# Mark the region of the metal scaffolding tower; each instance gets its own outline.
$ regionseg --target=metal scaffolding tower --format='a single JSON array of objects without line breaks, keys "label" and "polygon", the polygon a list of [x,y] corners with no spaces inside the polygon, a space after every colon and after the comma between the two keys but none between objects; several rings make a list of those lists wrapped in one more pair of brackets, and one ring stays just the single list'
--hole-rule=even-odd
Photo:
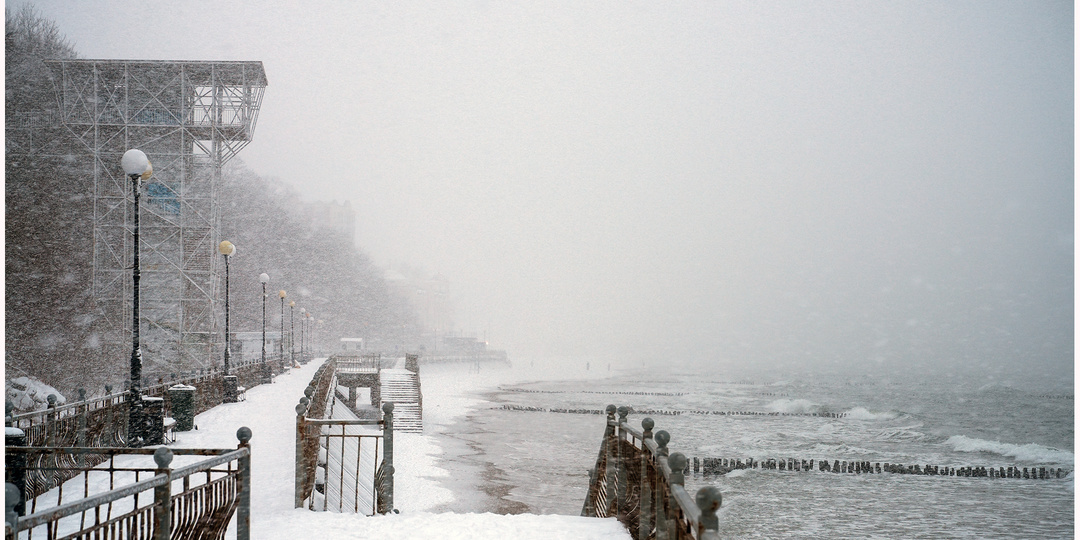
[{"label": "metal scaffolding tower", "polygon": [[97,313],[107,321],[107,340],[125,341],[131,333],[132,204],[130,182],[118,165],[125,150],[137,147],[147,154],[155,172],[144,188],[141,216],[142,272],[140,327],[146,372],[156,374],[209,367],[222,357],[218,326],[221,316],[221,261],[215,256],[220,227],[220,209],[215,202],[223,165],[250,142],[267,82],[262,62],[224,62],[116,60],[46,60],[53,78],[59,111],[57,123],[65,129],[68,148],[40,149],[48,154],[67,151],[72,158],[92,160],[93,232],[93,296]]}]

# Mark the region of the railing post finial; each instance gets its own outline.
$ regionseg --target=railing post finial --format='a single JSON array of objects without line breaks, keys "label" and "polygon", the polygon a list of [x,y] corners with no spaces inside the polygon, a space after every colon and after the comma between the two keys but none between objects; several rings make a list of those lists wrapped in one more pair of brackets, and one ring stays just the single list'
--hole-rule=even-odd
[{"label": "railing post finial", "polygon": [[619,417],[619,423],[621,424],[627,421],[627,416],[629,412],[629,407],[625,406],[620,406],[617,410]]},{"label": "railing post finial", "polygon": [[617,411],[617,407],[613,404],[609,404],[606,408],[605,412],[608,416],[608,420],[614,420],[616,411]]},{"label": "railing post finial", "polygon": [[158,469],[167,469],[173,458],[173,454],[168,447],[163,446],[156,449],[153,455],[154,460],[158,467]]},{"label": "railing post finial", "polygon": [[685,480],[684,473],[687,463],[687,459],[681,452],[675,452],[670,455],[667,460],[671,471],[671,483],[677,485],[684,485]]},{"label": "railing post finial", "polygon": [[667,444],[670,442],[670,436],[666,430],[660,430],[655,433],[654,438],[658,446],[658,455],[663,456],[667,456],[668,454]]},{"label": "railing post finial", "polygon": [[[710,538],[706,533],[718,531],[719,527],[719,521],[716,511],[722,506],[722,495],[720,489],[714,486],[706,486],[697,491],[695,498],[695,502],[701,511],[700,526],[699,534],[701,538]],[[715,535],[710,537],[712,538],[719,538]]]},{"label": "railing post finial", "polygon": [[236,433],[236,436],[239,442],[239,447],[244,447],[248,446],[248,443],[252,437],[252,432],[250,428],[245,426],[238,429]]},{"label": "railing post finial", "polygon": [[653,439],[653,432],[652,430],[655,425],[654,420],[649,417],[645,417],[641,423],[643,430],[643,439]]}]

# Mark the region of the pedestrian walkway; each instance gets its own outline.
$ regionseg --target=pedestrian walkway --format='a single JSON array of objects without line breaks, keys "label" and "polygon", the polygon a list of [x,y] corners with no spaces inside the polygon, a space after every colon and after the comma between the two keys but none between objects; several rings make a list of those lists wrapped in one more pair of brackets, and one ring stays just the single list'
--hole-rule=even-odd
[{"label": "pedestrian walkway", "polygon": [[590,540],[626,540],[631,537],[616,520],[550,515],[514,515],[431,513],[433,495],[446,492],[432,477],[446,473],[432,468],[428,453],[439,452],[428,435],[405,433],[395,438],[395,506],[400,514],[366,517],[361,515],[326,513],[293,508],[295,405],[323,359],[318,359],[278,376],[273,384],[257,386],[248,390],[246,401],[218,406],[197,416],[195,420],[197,430],[178,433],[174,448],[226,448],[236,446],[236,429],[247,425],[252,431],[252,469],[251,538],[293,540],[300,538],[377,538],[381,540],[404,539],[540,539],[563,538]]}]

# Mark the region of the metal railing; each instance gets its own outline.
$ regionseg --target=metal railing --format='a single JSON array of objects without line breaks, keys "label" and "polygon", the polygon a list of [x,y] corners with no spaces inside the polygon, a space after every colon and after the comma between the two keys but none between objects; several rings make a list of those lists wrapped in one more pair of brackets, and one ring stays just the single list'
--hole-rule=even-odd
[{"label": "metal railing", "polygon": [[[28,515],[20,516],[17,510],[19,488],[11,482],[7,483],[5,539],[32,539],[36,536],[51,539],[93,538],[98,539],[223,539],[233,515],[237,515],[236,534],[237,540],[248,540],[250,536],[250,429],[244,427],[237,431],[238,449],[202,449],[56,448],[8,447],[4,452],[25,457],[46,453],[73,456],[104,455],[100,463],[109,462],[105,467],[80,467],[82,494],[73,500],[64,502],[63,486],[30,500]],[[71,467],[46,467],[37,471],[33,465],[25,465],[21,477],[71,471]],[[169,468],[174,456],[206,456],[193,463],[175,468]],[[157,468],[138,467],[134,462],[135,456],[152,455]],[[37,498],[50,498],[39,505]],[[38,511],[38,506],[49,507]]]},{"label": "metal railing", "polygon": [[[26,436],[26,446],[122,447],[127,445],[128,413],[128,391],[112,392],[111,387],[106,387],[106,395],[57,406],[55,398],[49,399],[50,406],[46,409],[16,414],[8,407],[5,420],[6,426],[20,428]],[[196,387],[193,415],[197,415],[222,403],[225,376],[219,371],[209,371],[162,379],[153,384],[145,384],[140,394],[144,397],[164,399],[164,414],[169,417],[173,408],[169,388],[178,384]],[[231,375],[236,375],[240,386],[251,388],[263,382],[264,367],[260,361],[253,361],[241,364],[230,370]],[[276,375],[284,370],[281,358],[267,358],[267,364]]]},{"label": "metal railing", "polygon": [[685,456],[677,452],[669,455],[667,444],[670,440],[668,433],[662,430],[653,435],[654,421],[650,418],[642,419],[642,431],[632,428],[626,421],[628,408],[609,405],[607,409],[607,426],[595,467],[590,472],[590,485],[581,515],[589,517],[617,517],[632,535],[641,540],[653,538],[660,540],[718,540],[718,519],[715,512],[721,507],[722,497],[718,488],[711,486],[704,487],[692,498],[684,488],[684,473],[687,463]]},{"label": "metal railing", "polygon": [[[339,359],[332,358],[319,368],[296,407],[296,458],[294,476],[294,500],[296,508],[306,507],[313,510],[351,511],[356,512],[369,510],[373,513],[393,512],[393,403],[383,404],[383,418],[373,420],[332,418],[334,400],[330,392],[335,383]],[[361,431],[364,426],[381,429],[381,433]],[[381,461],[379,454],[379,438],[382,443]],[[365,483],[371,479],[370,489]]]}]

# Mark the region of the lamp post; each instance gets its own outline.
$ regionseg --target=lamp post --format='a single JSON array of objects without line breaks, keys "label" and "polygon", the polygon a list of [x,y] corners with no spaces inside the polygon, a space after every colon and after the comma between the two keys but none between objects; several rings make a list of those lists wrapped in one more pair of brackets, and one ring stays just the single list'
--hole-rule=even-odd
[{"label": "lamp post", "polygon": [[219,252],[224,258],[225,270],[225,329],[224,342],[225,346],[224,355],[224,382],[223,403],[233,403],[237,401],[237,377],[230,374],[230,349],[229,300],[229,260],[231,256],[235,254],[236,248],[231,242],[225,240],[220,243],[218,248]]},{"label": "lamp post", "polygon": [[263,375],[263,383],[268,383],[272,382],[272,377],[266,362],[266,302],[267,296],[266,288],[270,278],[267,273],[260,273],[259,280],[262,286],[262,337],[261,360],[261,367]]},{"label": "lamp post", "polygon": [[284,340],[285,336],[284,331],[284,307],[287,294],[285,290],[279,290],[279,297],[281,301],[281,328],[279,338],[279,358],[282,363],[284,363]]},{"label": "lamp post", "polygon": [[295,365],[295,352],[294,339],[295,331],[294,316],[295,301],[289,301],[290,313],[290,332],[289,336],[290,352],[290,365]]},{"label": "lamp post", "polygon": [[140,286],[139,237],[139,205],[141,181],[152,176],[152,166],[144,152],[136,149],[127,150],[121,160],[121,165],[125,173],[132,181],[134,205],[133,214],[133,260],[132,275],[133,279],[132,326],[132,350],[130,360],[129,412],[128,423],[128,445],[141,448],[147,438],[146,428],[143,416],[142,398],[139,384],[141,379],[142,361],[140,342],[139,298]]},{"label": "lamp post", "polygon": [[314,330],[313,323],[314,319],[313,314],[309,311],[307,314],[307,321],[308,325],[307,328],[308,332],[307,339],[307,353],[309,361],[314,357],[313,350],[313,346]]},{"label": "lamp post", "polygon": [[303,363],[305,362],[304,349],[304,345],[306,313],[306,309],[302,307],[300,308],[301,318],[301,335],[300,362]]}]

